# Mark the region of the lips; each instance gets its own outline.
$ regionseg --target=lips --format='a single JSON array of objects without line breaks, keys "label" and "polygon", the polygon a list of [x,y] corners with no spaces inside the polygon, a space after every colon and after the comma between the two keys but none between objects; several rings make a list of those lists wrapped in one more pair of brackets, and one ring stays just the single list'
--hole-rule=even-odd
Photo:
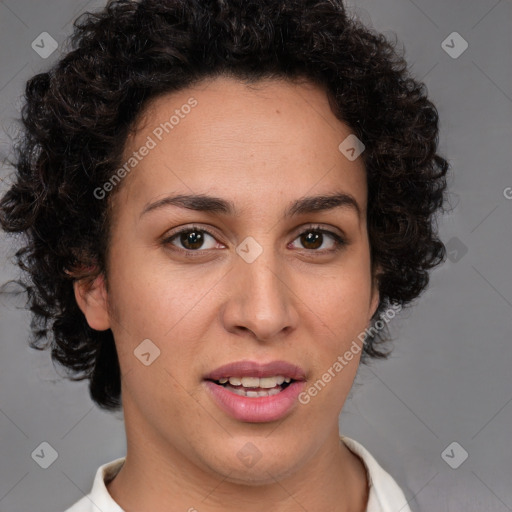
[{"label": "lips", "polygon": [[264,364],[252,361],[240,361],[224,365],[214,370],[205,376],[205,380],[217,381],[224,378],[237,377],[256,377],[260,378],[277,376],[281,376],[295,380],[305,380],[306,376],[304,370],[298,366],[284,361],[274,361]]},{"label": "lips", "polygon": [[204,382],[206,389],[216,404],[226,413],[239,421],[252,422],[268,422],[278,420],[290,413],[297,404],[298,396],[305,386],[305,372],[300,367],[284,361],[274,361],[264,364],[251,361],[241,361],[221,366],[204,377]]}]

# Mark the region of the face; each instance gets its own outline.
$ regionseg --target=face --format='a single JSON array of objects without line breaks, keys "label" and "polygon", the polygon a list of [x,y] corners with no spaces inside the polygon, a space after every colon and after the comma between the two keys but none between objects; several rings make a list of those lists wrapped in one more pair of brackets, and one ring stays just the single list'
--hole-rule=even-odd
[{"label": "face", "polygon": [[[91,327],[98,329],[112,328],[122,371],[122,393],[129,452],[152,453],[155,458],[173,456],[184,464],[234,482],[261,483],[293,473],[314,459],[338,433],[338,417],[355,377],[360,355],[354,344],[378,306],[378,292],[372,285],[369,242],[366,227],[367,184],[362,159],[348,160],[337,147],[352,131],[332,114],[325,92],[311,84],[296,85],[283,81],[264,81],[248,86],[229,78],[219,78],[153,100],[125,145],[126,172],[113,197],[113,217],[106,281],[99,279],[91,292],[76,295]],[[247,457],[259,457],[256,465],[247,464]],[[354,358],[339,362],[348,350]]]}]

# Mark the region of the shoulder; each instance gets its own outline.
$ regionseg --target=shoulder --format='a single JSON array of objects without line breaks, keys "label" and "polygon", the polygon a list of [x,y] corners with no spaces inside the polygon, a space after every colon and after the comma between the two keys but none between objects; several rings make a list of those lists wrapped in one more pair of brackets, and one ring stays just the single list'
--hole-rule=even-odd
[{"label": "shoulder", "polygon": [[366,468],[370,487],[367,512],[394,512],[399,509],[402,512],[411,512],[404,494],[402,490],[390,474],[385,471],[384,469],[363,445],[351,438],[342,435],[340,438],[349,449],[361,458]]}]

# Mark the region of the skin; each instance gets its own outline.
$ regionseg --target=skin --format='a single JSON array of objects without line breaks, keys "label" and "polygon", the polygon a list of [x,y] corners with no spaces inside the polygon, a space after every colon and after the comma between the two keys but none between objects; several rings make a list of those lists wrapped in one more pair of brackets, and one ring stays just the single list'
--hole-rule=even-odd
[{"label": "skin", "polygon": [[[224,364],[244,359],[266,362],[278,359],[302,366],[309,385],[317,381],[366,329],[380,299],[371,271],[369,242],[366,227],[367,185],[362,157],[350,162],[337,147],[352,131],[332,114],[324,91],[314,84],[267,80],[248,86],[232,78],[222,77],[158,98],[149,105],[125,147],[126,159],[147,141],[147,136],[193,96],[198,103],[125,178],[113,198],[113,222],[107,262],[107,277],[99,276],[91,286],[76,281],[75,296],[92,329],[112,329],[120,361],[127,444],[126,463],[107,489],[126,511],[252,511],[271,510],[278,512],[313,510],[364,512],[368,498],[366,472],[361,460],[340,442],[338,418],[356,375],[360,352],[306,406],[298,403],[283,420],[264,423],[241,422],[225,414],[212,400],[203,383],[205,374]],[[147,205],[172,194],[209,194],[232,201],[240,212],[235,216],[196,211],[171,205],[140,215]],[[281,218],[288,204],[304,196],[332,194],[334,190],[353,195],[361,210],[361,216],[348,207]],[[172,243],[163,239],[192,224],[211,230],[215,237],[205,234],[203,254],[194,259],[183,256],[186,249],[177,236]],[[313,224],[343,236],[347,243],[336,252],[333,238],[325,234],[320,248],[299,235]],[[133,354],[143,339],[150,339],[161,350],[160,356],[147,367]],[[250,235],[264,250],[254,262],[248,263],[236,253],[236,247]],[[249,442],[256,445],[262,456],[253,467],[245,467],[236,453]]]}]

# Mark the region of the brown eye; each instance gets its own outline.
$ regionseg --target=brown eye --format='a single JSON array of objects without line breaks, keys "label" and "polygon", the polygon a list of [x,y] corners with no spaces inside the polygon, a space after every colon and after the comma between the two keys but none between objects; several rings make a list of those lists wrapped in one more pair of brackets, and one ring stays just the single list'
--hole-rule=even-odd
[{"label": "brown eye", "polygon": [[[217,242],[213,235],[211,235],[208,231],[194,227],[190,227],[185,229],[184,229],[167,238],[162,242],[165,244],[169,244],[177,247],[180,249],[188,251],[194,251],[205,250],[215,248]],[[208,239],[212,239],[211,240],[208,245]]]},{"label": "brown eye", "polygon": [[[323,229],[314,227],[316,228],[310,228],[300,233],[296,240],[300,240],[301,248],[315,252],[321,253],[326,252],[333,252],[339,249],[346,244],[346,241],[339,235],[333,232]],[[327,244],[327,247],[323,246]],[[330,238],[330,243],[328,242]]]},{"label": "brown eye", "polygon": [[300,237],[302,245],[307,249],[316,249],[322,245],[323,239],[323,234],[318,232],[309,231],[305,234],[302,234]]},{"label": "brown eye", "polygon": [[203,234],[199,231],[195,231],[182,232],[179,237],[181,243],[185,248],[190,249],[200,249],[204,242]]}]

